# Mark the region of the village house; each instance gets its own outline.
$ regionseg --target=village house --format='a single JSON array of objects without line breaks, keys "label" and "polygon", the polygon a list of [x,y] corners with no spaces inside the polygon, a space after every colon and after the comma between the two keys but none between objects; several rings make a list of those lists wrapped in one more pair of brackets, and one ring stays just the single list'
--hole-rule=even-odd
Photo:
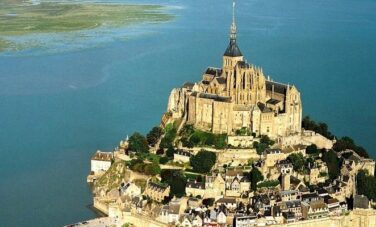
[{"label": "village house", "polygon": [[176,162],[184,163],[188,163],[190,162],[190,158],[192,155],[190,152],[179,149],[176,151],[175,151],[174,155],[174,159],[172,159]]},{"label": "village house", "polygon": [[144,192],[145,195],[158,202],[162,202],[164,198],[169,196],[170,190],[170,186],[166,186],[156,183],[149,181]]},{"label": "village house", "polygon": [[221,174],[214,174],[210,176],[209,175],[205,176],[205,183],[206,193],[206,197],[210,197],[215,198],[221,197],[225,194],[225,190],[226,184]]},{"label": "village house", "polygon": [[235,215],[234,218],[234,226],[239,227],[245,227],[254,226],[257,220],[257,217],[255,213],[247,215],[243,214]]},{"label": "village house", "polygon": [[281,191],[280,194],[282,201],[287,201],[296,200],[298,199],[299,191],[295,190],[284,190],[286,191]]},{"label": "village house", "polygon": [[324,200],[320,199],[320,200],[310,202],[309,204],[304,202],[302,202],[302,214],[303,218],[307,220],[310,219],[316,219],[326,217],[329,215],[329,210],[327,204],[325,204]]},{"label": "village house", "polygon": [[201,218],[199,214],[196,215],[194,215],[194,217],[192,219],[192,225],[195,227],[202,227],[203,225],[203,221],[202,216]]},{"label": "village house", "polygon": [[180,204],[175,202],[171,202],[167,205],[164,205],[161,210],[160,213],[160,214],[157,218],[157,220],[166,224],[171,224],[179,222],[180,212]]},{"label": "village house", "polygon": [[91,172],[94,174],[100,174],[106,172],[111,166],[114,159],[113,153],[111,152],[103,152],[98,150],[92,157],[91,160]]},{"label": "village house", "polygon": [[293,223],[298,221],[299,220],[295,217],[295,213],[291,212],[283,212],[282,215],[284,219],[283,222],[286,223]]},{"label": "village house", "polygon": [[197,197],[198,196],[202,198],[206,197],[205,196],[206,191],[205,187],[205,183],[201,182],[199,182],[196,180],[188,180],[186,184],[186,194],[189,196]]},{"label": "village house", "polygon": [[139,187],[134,183],[127,182],[129,183],[122,183],[121,187],[120,188],[121,196],[128,196],[132,198],[133,197],[141,195],[141,188]]},{"label": "village house", "polygon": [[236,199],[237,198],[229,197],[226,197],[222,198],[216,201],[216,206],[218,207],[222,205],[224,205],[228,210],[233,211],[235,210],[237,206]]},{"label": "village house", "polygon": [[294,217],[298,220],[300,220],[302,218],[302,214],[301,201],[299,200],[292,200],[290,201],[286,201],[282,202],[280,206],[283,213],[284,212],[290,212],[294,213]]}]

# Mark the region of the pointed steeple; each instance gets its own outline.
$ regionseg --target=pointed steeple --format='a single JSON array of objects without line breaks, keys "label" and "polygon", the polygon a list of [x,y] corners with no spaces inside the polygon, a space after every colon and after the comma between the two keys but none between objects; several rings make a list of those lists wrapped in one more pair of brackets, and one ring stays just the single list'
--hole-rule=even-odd
[{"label": "pointed steeple", "polygon": [[242,56],[242,53],[241,53],[239,48],[236,43],[237,27],[236,28],[235,13],[235,0],[233,0],[232,13],[232,23],[230,29],[230,42],[224,54],[225,56],[234,57]]},{"label": "pointed steeple", "polygon": [[233,0],[232,15],[232,23],[230,29],[230,39],[232,40],[236,40],[236,35],[237,31],[235,19],[235,0]]}]

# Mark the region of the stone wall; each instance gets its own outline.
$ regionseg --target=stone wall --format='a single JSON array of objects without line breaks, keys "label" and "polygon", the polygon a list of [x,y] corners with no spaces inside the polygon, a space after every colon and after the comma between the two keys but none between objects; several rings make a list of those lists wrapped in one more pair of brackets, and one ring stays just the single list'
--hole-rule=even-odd
[{"label": "stone wall", "polygon": [[368,209],[356,209],[348,215],[341,216],[337,217],[332,217],[302,221],[297,222],[293,223],[283,224],[271,225],[271,227],[371,227],[376,226],[376,210]]},{"label": "stone wall", "polygon": [[260,158],[255,149],[228,149],[217,153],[218,154],[217,159],[217,164],[218,166],[222,166],[223,164],[227,164],[233,161],[235,165],[242,164],[247,164],[250,159],[257,160]]}]

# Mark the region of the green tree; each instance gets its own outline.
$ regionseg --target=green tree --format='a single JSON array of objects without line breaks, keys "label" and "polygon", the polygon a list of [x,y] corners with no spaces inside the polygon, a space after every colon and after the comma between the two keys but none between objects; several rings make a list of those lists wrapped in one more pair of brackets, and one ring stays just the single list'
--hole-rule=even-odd
[{"label": "green tree", "polygon": [[137,132],[135,132],[129,139],[129,149],[132,151],[136,152],[147,153],[149,149],[147,140],[146,139],[143,135]]},{"label": "green tree", "polygon": [[151,146],[155,146],[155,145],[163,134],[163,131],[161,127],[155,126],[157,127],[153,127],[149,133],[148,133],[146,137],[147,139],[148,144]]},{"label": "green tree", "polygon": [[175,150],[173,146],[171,145],[170,145],[167,150],[166,152],[166,156],[170,158],[173,158],[174,156]]},{"label": "green tree", "polygon": [[334,144],[333,149],[338,152],[343,151],[349,149],[354,151],[359,155],[363,157],[368,158],[369,156],[367,152],[363,147],[359,146],[356,145],[353,139],[347,136],[345,136],[341,138]]},{"label": "green tree", "polygon": [[274,144],[275,142],[272,140],[266,135],[262,135],[260,139],[260,143],[265,144],[268,146],[270,146]]},{"label": "green tree", "polygon": [[216,161],[216,154],[213,152],[207,151],[205,150],[201,150],[195,155],[190,158],[190,163],[194,171],[201,173],[207,173],[211,170],[214,165]]},{"label": "green tree", "polygon": [[213,206],[214,202],[214,198],[205,198],[207,199],[203,199],[202,204],[208,207]]},{"label": "green tree", "polygon": [[333,137],[332,133],[328,130],[328,128],[327,124],[320,122],[316,123],[315,121],[311,120],[309,116],[305,116],[302,121],[302,127],[307,130],[311,130],[320,134],[327,138],[332,139]]},{"label": "green tree", "polygon": [[187,182],[186,178],[182,172],[181,170],[165,169],[161,171],[161,176],[162,182],[166,183],[171,186],[171,190],[170,194],[173,196],[179,197],[179,198],[185,195],[185,190],[186,182]]},{"label": "green tree", "polygon": [[263,180],[264,178],[261,172],[255,167],[253,167],[249,174],[249,176],[251,183],[251,189],[254,191],[258,190],[257,189],[257,183]]},{"label": "green tree", "polygon": [[238,129],[235,131],[235,135],[240,136],[245,136],[249,135],[247,136],[251,135],[251,133],[248,127],[242,127],[241,129]]},{"label": "green tree", "polygon": [[292,153],[294,154],[290,154],[287,158],[292,164],[293,165],[293,169],[298,172],[302,172],[304,169],[304,165],[305,161],[303,156],[302,153]]},{"label": "green tree", "polygon": [[159,164],[153,162],[153,163],[146,164],[144,168],[144,172],[147,176],[148,175],[154,176],[160,173],[161,172],[161,168],[160,168]]},{"label": "green tree", "polygon": [[265,150],[267,147],[268,149],[268,145],[263,143],[260,143],[256,141],[254,143],[253,141],[253,146],[256,150],[257,154],[261,155]]},{"label": "green tree", "polygon": [[357,185],[357,194],[364,195],[365,195],[370,199],[376,200],[376,180],[375,176],[373,176],[369,175],[367,171],[363,170],[360,170],[357,175],[356,177]]},{"label": "green tree", "polygon": [[323,152],[322,159],[327,165],[328,169],[329,178],[333,180],[333,179],[337,178],[340,174],[340,160],[337,156],[336,152],[332,150],[331,150],[327,152]]},{"label": "green tree", "polygon": [[159,163],[161,164],[165,164],[170,160],[166,157],[162,157],[159,159]]},{"label": "green tree", "polygon": [[314,144],[307,146],[306,149],[306,153],[309,154],[317,154],[319,152],[316,145]]},{"label": "green tree", "polygon": [[160,146],[160,148],[170,148],[168,147],[173,146],[173,143],[176,137],[177,131],[173,124],[168,124],[165,129],[165,134],[161,141]]}]

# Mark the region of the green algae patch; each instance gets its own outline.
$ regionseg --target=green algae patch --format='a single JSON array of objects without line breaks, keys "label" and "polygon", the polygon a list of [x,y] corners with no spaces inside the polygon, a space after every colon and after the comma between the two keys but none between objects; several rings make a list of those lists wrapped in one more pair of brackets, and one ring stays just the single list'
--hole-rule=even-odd
[{"label": "green algae patch", "polygon": [[91,3],[43,2],[36,5],[15,1],[7,1],[0,3],[0,46],[0,50],[8,49],[11,43],[1,38],[1,36],[10,37],[46,33],[52,33],[56,34],[61,33],[89,30],[101,27],[121,27],[144,23],[157,23],[169,21],[173,16],[165,12],[165,7],[156,5],[140,5],[100,3]]},{"label": "green algae patch", "polygon": [[131,25],[136,23],[151,22],[163,22],[171,19],[171,15],[162,12],[163,7],[154,5],[135,5],[87,3],[42,3],[38,5],[3,4],[0,8],[0,35],[21,35],[33,33],[68,32],[95,28],[101,26],[118,26]]},{"label": "green algae patch", "polygon": [[7,50],[10,46],[11,44],[11,43],[5,40],[0,38],[0,52],[3,51]]}]

